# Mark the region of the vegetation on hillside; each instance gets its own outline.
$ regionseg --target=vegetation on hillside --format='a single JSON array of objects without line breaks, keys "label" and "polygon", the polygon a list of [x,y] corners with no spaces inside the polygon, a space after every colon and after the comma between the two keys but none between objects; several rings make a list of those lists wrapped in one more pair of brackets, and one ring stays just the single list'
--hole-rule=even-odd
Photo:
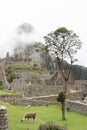
[{"label": "vegetation on hillside", "polygon": [[10,65],[9,66],[5,68],[7,79],[9,83],[13,82],[13,79],[17,78],[16,77],[15,68]]},{"label": "vegetation on hillside", "polygon": [[82,66],[78,65],[73,65],[72,68],[72,72],[71,70],[73,78],[76,80],[87,80],[87,67]]}]

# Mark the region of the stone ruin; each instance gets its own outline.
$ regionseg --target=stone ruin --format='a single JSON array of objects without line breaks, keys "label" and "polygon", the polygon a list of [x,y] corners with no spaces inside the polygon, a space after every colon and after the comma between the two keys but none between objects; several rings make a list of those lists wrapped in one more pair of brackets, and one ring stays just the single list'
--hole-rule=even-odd
[{"label": "stone ruin", "polygon": [[[35,96],[47,95],[54,94],[52,95],[57,94],[61,91],[64,91],[64,81],[60,73],[61,72],[56,72],[52,75],[49,74],[51,73],[43,72],[36,72],[25,70],[27,71],[22,72],[24,71],[21,72],[20,70],[18,73],[18,77],[21,77],[18,79],[14,79],[12,83],[11,84],[11,88],[14,92],[16,91],[20,93],[24,96],[28,97]],[[74,81],[70,79],[68,83],[68,85],[72,84],[73,82]]]},{"label": "stone ruin", "polygon": [[9,130],[8,125],[7,110],[7,108],[3,106],[0,106],[0,130]]},{"label": "stone ruin", "polygon": [[[41,76],[41,75],[34,77],[34,79],[33,81],[33,77],[29,77],[30,73],[25,74],[27,73],[26,72],[22,74],[22,71],[21,74],[19,75],[21,75],[20,79],[15,79],[11,85],[12,85],[12,89],[15,90],[19,89],[17,90],[22,91],[22,90],[25,92],[22,92],[26,95],[29,95],[24,91],[28,90],[27,92],[29,93],[29,88],[31,91],[31,88],[29,87],[33,86],[37,86],[37,87],[41,85],[41,89],[42,91],[45,87],[46,89],[46,85],[49,89],[49,92],[52,85],[54,89],[55,86],[57,86],[57,91],[61,88],[59,87],[58,89],[58,85],[64,86],[64,80],[60,77],[62,77],[60,73],[61,72],[55,72],[53,75],[47,74],[47,77],[45,73],[45,76]],[[30,64],[28,65],[32,64],[33,66],[34,62],[33,59],[25,53],[26,54],[20,53],[18,56],[17,54],[13,56],[8,53],[10,52],[7,52],[6,57],[4,63],[7,64],[27,64],[25,65]],[[74,81],[70,75],[68,90],[69,91],[73,90],[74,91],[81,91],[87,94],[87,80],[81,80],[77,81],[79,80]],[[32,74],[35,75],[37,74]],[[7,85],[9,86],[8,83]],[[22,76],[23,74],[23,78]],[[49,87],[50,85],[50,89]],[[27,79],[29,80],[26,80]],[[6,83],[6,80],[5,81]]]},{"label": "stone ruin", "polygon": [[32,62],[32,60],[30,56],[20,53],[21,54],[10,55],[9,52],[7,52],[5,62],[5,64],[9,64],[20,63],[27,63]]},{"label": "stone ruin", "polygon": [[[58,92],[63,91],[65,82],[64,81],[62,77],[60,72],[58,71],[53,74],[47,73],[39,72],[35,72],[31,74],[31,72],[27,71],[29,70],[23,72],[20,70],[19,69],[18,76],[20,78],[14,79],[15,80],[11,83],[11,88],[14,92],[16,91],[20,92],[22,95],[27,96],[39,96],[40,94],[43,95],[58,94]],[[18,57],[17,55],[13,57],[12,55],[11,57],[9,53],[7,53],[6,58],[4,62],[4,64],[27,64],[25,65],[29,64],[29,65],[33,64],[32,61],[33,60],[29,57],[23,56],[20,52],[20,54]],[[68,90],[67,90],[68,92],[75,91],[81,91],[87,94],[87,80],[85,81],[74,81],[70,75],[70,78],[68,84],[68,88],[67,86]],[[4,82],[5,86],[10,87],[10,85],[7,83],[5,74],[3,66],[5,65],[2,65],[3,75],[1,76],[4,76]]]}]

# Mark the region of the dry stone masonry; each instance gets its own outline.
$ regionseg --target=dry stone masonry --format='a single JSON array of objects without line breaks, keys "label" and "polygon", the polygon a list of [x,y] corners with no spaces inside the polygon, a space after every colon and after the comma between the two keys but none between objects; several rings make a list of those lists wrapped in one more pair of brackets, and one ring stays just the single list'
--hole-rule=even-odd
[{"label": "dry stone masonry", "polygon": [[9,130],[8,125],[7,110],[6,107],[2,106],[0,106],[0,130]]},{"label": "dry stone masonry", "polygon": [[73,111],[86,115],[87,115],[87,104],[83,103],[79,101],[75,101],[67,100],[66,103],[66,108],[68,108]]}]

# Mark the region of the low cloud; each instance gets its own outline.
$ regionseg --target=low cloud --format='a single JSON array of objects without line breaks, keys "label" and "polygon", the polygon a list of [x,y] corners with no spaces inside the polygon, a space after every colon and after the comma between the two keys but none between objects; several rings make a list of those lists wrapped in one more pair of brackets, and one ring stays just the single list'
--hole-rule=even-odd
[{"label": "low cloud", "polygon": [[17,29],[17,34],[19,34],[20,35],[25,33],[26,34],[32,33],[34,29],[34,27],[30,24],[26,23],[22,23],[24,24],[19,25]]}]

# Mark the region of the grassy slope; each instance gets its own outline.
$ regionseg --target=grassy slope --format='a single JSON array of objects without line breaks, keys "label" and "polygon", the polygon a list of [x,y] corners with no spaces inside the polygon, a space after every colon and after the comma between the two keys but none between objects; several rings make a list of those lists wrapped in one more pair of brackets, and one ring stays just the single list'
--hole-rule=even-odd
[{"label": "grassy slope", "polygon": [[15,94],[11,91],[7,90],[0,90],[0,94],[6,94],[10,95],[11,94]]},{"label": "grassy slope", "polygon": [[4,95],[2,94],[11,95],[19,95],[19,93],[18,92],[14,92],[9,90],[5,90],[1,89],[3,90],[0,89],[0,94]]},{"label": "grassy slope", "polygon": [[[58,124],[61,125],[67,124],[66,125],[68,126],[68,130],[87,130],[87,116],[82,115],[77,113],[71,112],[66,112],[67,121],[66,119],[66,121],[62,121],[61,118],[61,113],[60,106],[56,105],[42,106],[31,106],[30,108],[26,108],[26,106],[23,106],[11,105],[7,103],[4,103],[0,102],[0,105],[3,105],[7,107],[8,113],[8,118],[9,126],[10,130],[27,130],[25,129],[29,128],[29,130],[37,130],[38,126],[42,123],[45,123],[47,121],[53,121]],[[35,122],[34,123],[32,119],[31,119],[28,121],[27,119],[22,122],[21,123],[21,118],[25,116],[27,112],[35,112],[37,113],[37,117]]]}]

